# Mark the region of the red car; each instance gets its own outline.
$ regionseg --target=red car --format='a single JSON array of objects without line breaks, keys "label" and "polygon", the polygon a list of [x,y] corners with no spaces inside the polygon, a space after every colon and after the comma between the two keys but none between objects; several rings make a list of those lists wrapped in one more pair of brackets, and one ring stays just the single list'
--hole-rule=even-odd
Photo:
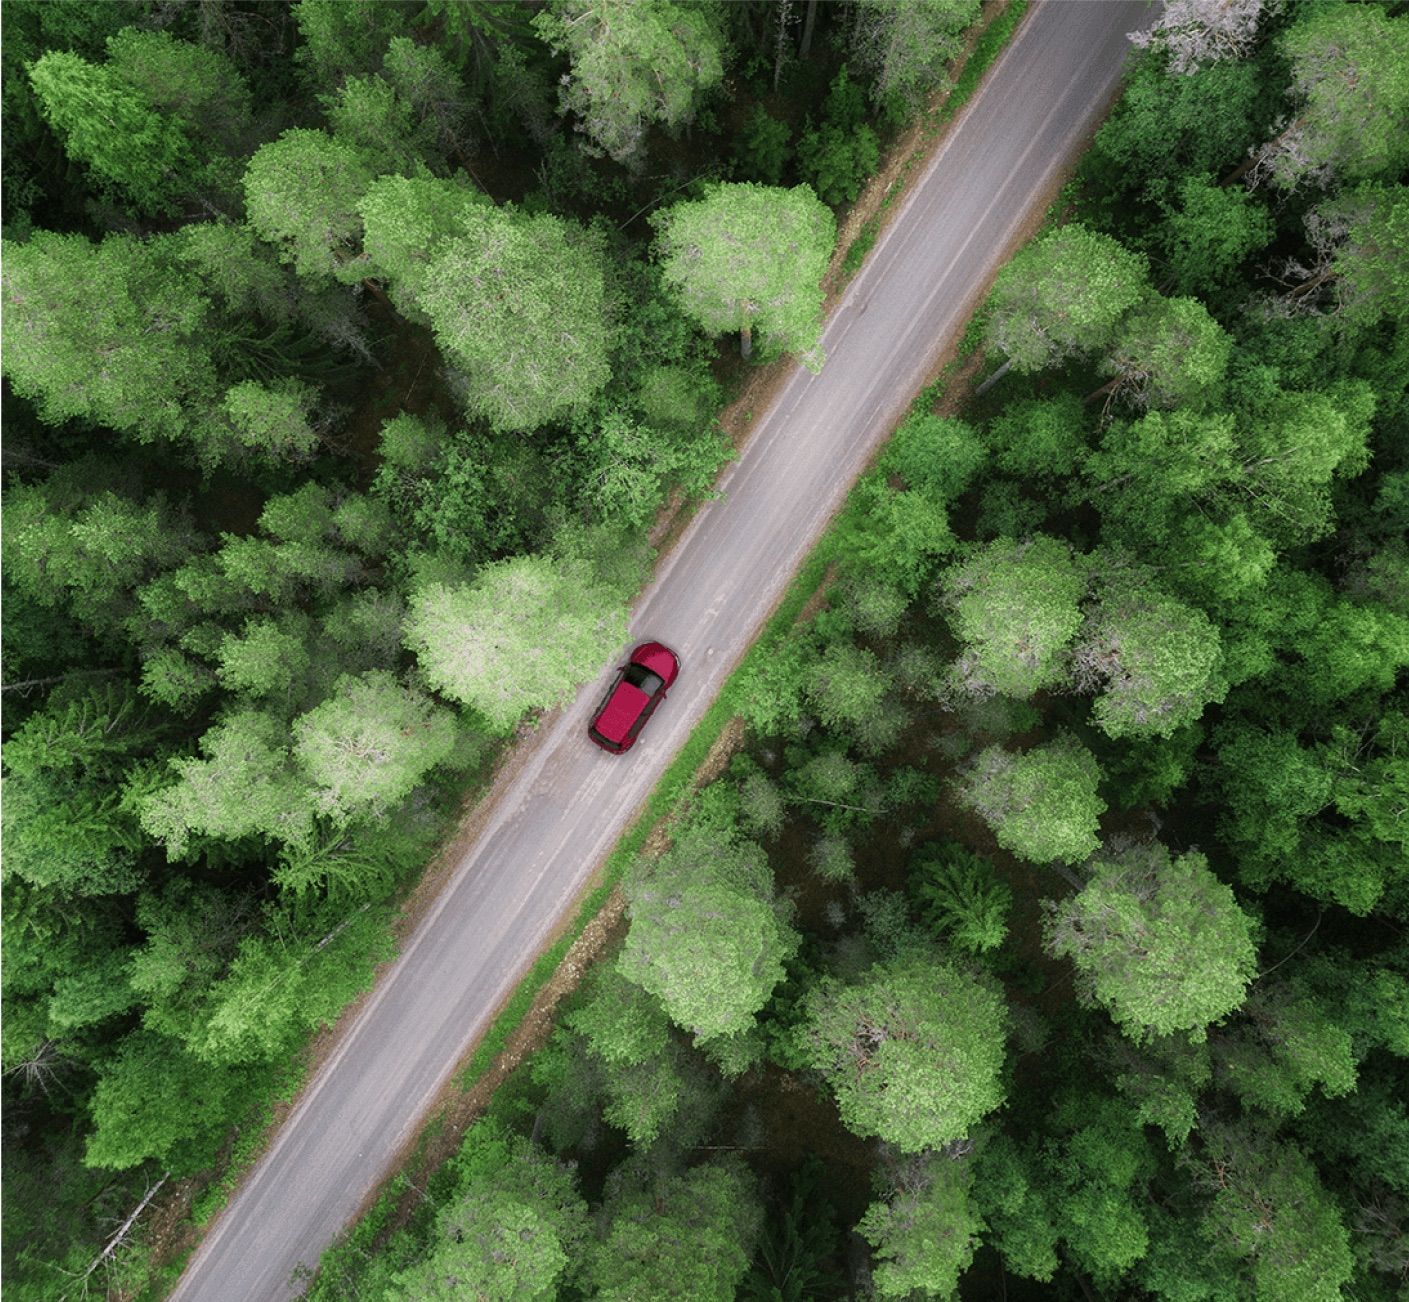
[{"label": "red car", "polygon": [[636,647],[591,721],[588,732],[590,739],[603,749],[616,754],[623,753],[634,744],[642,728],[664,698],[679,673],[679,660],[673,651],[659,642],[647,642]]}]

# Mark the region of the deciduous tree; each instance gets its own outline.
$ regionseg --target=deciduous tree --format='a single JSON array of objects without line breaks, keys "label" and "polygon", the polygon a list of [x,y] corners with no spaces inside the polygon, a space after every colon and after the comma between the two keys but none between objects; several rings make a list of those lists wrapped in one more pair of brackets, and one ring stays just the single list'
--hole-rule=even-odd
[{"label": "deciduous tree", "polygon": [[281,259],[293,265],[298,274],[314,283],[335,279],[359,251],[363,224],[356,206],[373,180],[373,170],[362,154],[353,146],[316,129],[293,128],[260,147],[246,166],[243,185],[249,222],[259,236],[278,248]]},{"label": "deciduous tree", "polygon": [[525,430],[583,409],[610,377],[608,350],[611,338],[603,261],[599,248],[583,231],[550,214],[528,215],[501,208],[483,207],[459,231],[436,243],[431,261],[420,276],[417,298],[450,364],[464,371],[466,405],[497,429]]},{"label": "deciduous tree", "polygon": [[631,1162],[610,1175],[602,1208],[598,1241],[590,1246],[584,1262],[584,1282],[602,1302],[631,1302],[642,1297],[682,1296],[704,1302],[731,1302],[750,1261],[761,1220],[756,1181],[741,1163],[724,1162],[705,1164],[676,1175],[659,1174],[640,1162]]},{"label": "deciduous tree", "polygon": [[722,80],[725,55],[721,20],[712,5],[687,5],[668,0],[557,0],[532,20],[537,33],[557,52],[566,54],[570,66],[559,95],[563,113],[575,113],[593,148],[622,163],[639,163],[646,130],[654,122],[672,128],[690,122],[698,95]]},{"label": "deciduous tree", "polygon": [[1168,737],[1179,727],[1198,718],[1209,703],[1224,699],[1228,684],[1221,674],[1222,654],[1217,631],[1202,611],[1162,594],[1141,576],[1116,572],[1102,582],[1098,602],[1083,627],[1074,652],[1076,679],[1081,687],[1102,689],[1092,709],[1096,724],[1113,738],[1145,734]]},{"label": "deciduous tree", "polygon": [[293,722],[294,754],[315,786],[315,797],[322,812],[343,820],[353,813],[379,812],[407,797],[433,768],[449,759],[456,742],[456,725],[452,714],[419,692],[402,685],[391,672],[374,670],[357,676],[340,676],[331,695]]},{"label": "deciduous tree", "polygon": [[1409,158],[1409,23],[1374,6],[1337,6],[1311,11],[1281,37],[1280,45],[1291,66],[1292,90],[1298,101],[1297,116],[1256,154],[1256,172],[1268,175],[1281,188],[1292,189],[1304,184],[1323,186],[1336,176],[1353,180],[1396,172]]},{"label": "deciduous tree", "polygon": [[918,1153],[965,1137],[983,1116],[1004,1102],[1002,1071],[1007,1013],[1001,996],[930,952],[919,949],[870,968],[853,984],[827,977],[807,996],[801,1042],[809,1065],[822,1074],[834,1092],[843,1122],[858,1136],[875,1135],[906,1153]]},{"label": "deciduous tree", "polygon": [[468,1296],[513,1298],[528,1302],[550,1302],[575,1268],[589,1232],[587,1210],[571,1167],[553,1158],[491,1118],[476,1121],[449,1167],[457,1179],[455,1192],[438,1214],[429,1255],[397,1275],[386,1296],[399,1302],[448,1302]]},{"label": "deciduous tree", "polygon": [[5,244],[3,276],[7,342],[3,366],[17,392],[36,401],[42,419],[54,425],[75,417],[111,426],[146,441],[195,436],[197,421],[209,415],[217,385],[206,330],[207,305],[193,277],[165,256],[169,246],[162,240],[141,241],[128,235],[109,235],[96,245],[78,234],[40,232],[22,244]]},{"label": "deciduous tree", "polygon": [[1025,540],[997,539],[945,571],[940,584],[955,632],[964,648],[952,671],[953,682],[962,691],[981,698],[996,694],[1026,699],[1038,691],[1059,686],[1068,677],[1068,650],[1084,618],[1079,605],[1089,581],[1086,568],[1068,544],[1043,534]]},{"label": "deciduous tree", "polygon": [[1091,863],[1086,883],[1078,893],[1051,905],[1045,928],[1046,947],[1053,956],[1070,958],[1077,968],[1081,990],[1087,999],[1105,1006],[1126,1033],[1137,1038],[1185,1032],[1200,1036],[1208,1024],[1219,1021],[1241,1004],[1257,968],[1252,921],[1240,908],[1231,890],[1214,876],[1204,855],[1192,851],[1174,859],[1158,842],[1141,845],[1113,846]]},{"label": "deciduous tree", "polygon": [[666,283],[678,297],[682,310],[709,334],[739,330],[743,355],[748,357],[755,326],[780,350],[807,355],[815,349],[821,333],[822,281],[836,236],[833,216],[806,185],[787,189],[741,183],[711,185],[702,199],[677,203],[654,218],[659,233],[657,245]]},{"label": "deciduous tree", "polygon": [[984,1225],[970,1197],[972,1173],[969,1161],[943,1152],[925,1154],[893,1164],[885,1172],[886,1197],[869,1205],[856,1230],[871,1244],[878,1264],[874,1272],[876,1290],[881,1297],[909,1298],[915,1294],[944,1299],[955,1297],[959,1279],[972,1261]]},{"label": "deciduous tree", "polygon": [[602,587],[581,564],[564,563],[546,555],[520,557],[484,566],[470,585],[429,584],[413,594],[406,622],[406,645],[417,654],[423,673],[436,689],[452,699],[473,707],[493,729],[508,731],[527,710],[560,704],[626,638],[626,613],[620,597]]},{"label": "deciduous tree", "polygon": [[1102,774],[1094,757],[1072,737],[1061,737],[1017,754],[994,744],[979,753],[958,781],[957,798],[985,819],[1001,846],[1022,857],[1040,863],[1078,863],[1098,848],[1097,822],[1107,806],[1096,791]]},{"label": "deciduous tree", "polygon": [[779,902],[773,898],[772,875],[760,847],[735,837],[728,828],[700,823],[683,830],[670,850],[639,872],[626,887],[631,925],[619,962],[620,972],[657,997],[671,1018],[702,1041],[747,1030],[784,975],[783,962],[794,952],[798,940]]},{"label": "deciduous tree", "polygon": [[1000,273],[990,299],[987,333],[989,346],[1003,353],[1014,370],[1024,374],[1039,371],[1076,353],[1099,351],[1115,340],[1121,319],[1148,291],[1146,261],[1108,236],[1074,222],[1050,231],[1024,247]]},{"label": "deciduous tree", "polygon": [[979,0],[920,0],[899,6],[885,0],[860,0],[854,37],[856,63],[872,74],[874,94],[879,101],[893,97],[914,110],[928,94],[944,85],[946,66],[960,51],[962,32],[979,17]]}]

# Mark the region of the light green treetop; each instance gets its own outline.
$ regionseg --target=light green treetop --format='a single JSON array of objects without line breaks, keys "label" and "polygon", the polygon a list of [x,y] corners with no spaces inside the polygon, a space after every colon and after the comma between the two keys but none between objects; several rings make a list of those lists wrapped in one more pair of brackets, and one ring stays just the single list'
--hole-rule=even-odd
[{"label": "light green treetop", "polygon": [[406,645],[417,654],[421,667],[431,685],[450,698],[477,710],[493,728],[507,732],[527,710],[561,704],[626,636],[626,609],[620,598],[594,581],[582,565],[564,562],[545,555],[529,555],[484,566],[470,585],[429,584],[413,595],[405,626]]},{"label": "light green treetop", "polygon": [[448,361],[466,374],[466,404],[497,429],[524,430],[583,409],[610,378],[608,352],[612,338],[602,253],[584,233],[551,214],[529,215],[486,205],[461,224],[461,231],[438,242],[430,264],[418,274],[416,296]]},{"label": "light green treetop", "polygon": [[122,190],[140,212],[170,211],[196,165],[190,144],[178,120],[163,114],[112,65],[95,65],[70,51],[50,50],[27,68],[43,116],[55,128],[69,156],[88,165],[98,177]]},{"label": "light green treetop", "polygon": [[584,1265],[584,1281],[592,1296],[606,1302],[638,1302],[647,1298],[689,1298],[693,1302],[732,1302],[751,1259],[762,1218],[756,1180],[742,1163],[723,1162],[697,1166],[681,1174],[663,1175],[638,1162],[612,1172],[600,1214],[599,1240],[589,1248]]},{"label": "light green treetop", "polygon": [[1281,37],[1281,49],[1291,63],[1292,88],[1302,103],[1295,119],[1261,151],[1259,165],[1279,187],[1290,189],[1304,183],[1323,186],[1336,174],[1354,180],[1397,171],[1409,160],[1409,19],[1389,17],[1376,5],[1339,5],[1313,8]]},{"label": "light green treetop", "polygon": [[242,182],[250,224],[261,238],[276,245],[283,260],[292,264],[299,275],[315,282],[336,277],[344,264],[357,255],[363,227],[356,205],[374,178],[369,166],[357,149],[316,129],[294,128],[260,147],[248,163]]},{"label": "light green treetop", "polygon": [[460,1176],[458,1189],[438,1215],[430,1253],[424,1260],[400,1272],[385,1295],[390,1302],[454,1302],[467,1298],[493,1298],[511,1302],[551,1302],[581,1252],[588,1232],[587,1209],[570,1168],[491,1119],[475,1123],[450,1168]]},{"label": "light green treetop", "polygon": [[293,722],[294,753],[316,788],[315,797],[322,811],[342,820],[354,813],[383,811],[406,797],[420,784],[427,772],[449,758],[456,744],[456,726],[452,713],[419,692],[401,685],[393,674],[385,670],[338,678],[333,694]]},{"label": "light green treetop", "polygon": [[1206,402],[1215,397],[1222,383],[1232,349],[1232,340],[1196,298],[1169,299],[1155,296],[1123,320],[1114,342],[1103,362],[1103,370],[1115,376],[1114,384],[1120,393],[1140,406],[1182,408]]},{"label": "light green treetop", "polygon": [[481,192],[459,181],[427,177],[387,175],[376,178],[355,205],[364,225],[362,274],[388,282],[389,292],[401,311],[415,314],[425,274],[440,240],[460,232],[472,218],[471,210],[488,205],[491,201]]},{"label": "light green treetop", "polygon": [[1018,754],[993,745],[980,752],[958,782],[958,800],[974,810],[990,825],[1000,846],[1036,863],[1078,863],[1098,848],[1098,821],[1107,806],[1098,793],[1101,771],[1093,755],[1071,737],[1061,737]]},{"label": "light green treetop", "polygon": [[1179,727],[1198,718],[1209,703],[1223,700],[1229,687],[1221,672],[1223,658],[1218,631],[1203,612],[1165,595],[1135,574],[1116,575],[1104,585],[1099,603],[1090,614],[1073,653],[1078,685],[1103,688],[1093,707],[1094,721],[1114,739],[1134,735],[1169,736]]},{"label": "light green treetop", "polygon": [[168,786],[139,797],[138,810],[143,827],[175,857],[184,854],[192,834],[234,840],[254,834],[297,843],[308,835],[312,811],[305,782],[291,768],[285,746],[285,730],[277,719],[255,710],[245,710],[230,714],[204,734],[200,742],[204,758],[191,757],[169,761],[177,780]]},{"label": "light green treetop", "polygon": [[1044,534],[1027,540],[997,539],[945,572],[941,582],[956,633],[965,648],[953,669],[954,680],[962,690],[982,698],[996,693],[1025,700],[1039,690],[1058,686],[1067,676],[1066,652],[1083,620],[1079,605],[1088,583],[1087,571],[1069,545]]},{"label": "light green treetop", "polygon": [[843,1122],[857,1136],[876,1136],[909,1154],[935,1148],[966,1136],[975,1124],[1005,1100],[1002,1081],[1007,1015],[1003,997],[928,951],[908,950],[888,962],[873,966],[854,984],[828,977],[807,996],[800,1042],[811,1066],[822,1074],[834,1092]]},{"label": "light green treetop", "polygon": [[1137,1039],[1183,1031],[1200,1037],[1208,1024],[1219,1020],[1241,1004],[1258,965],[1252,920],[1241,910],[1231,890],[1212,873],[1203,855],[1193,851],[1173,859],[1161,844],[1117,847],[1096,859],[1083,890],[1049,907],[1045,933],[1047,948],[1054,956],[1071,958],[1078,970],[1081,990],[1090,1001],[1104,1005],[1126,1033]]},{"label": "light green treetop", "polygon": [[208,342],[203,336],[208,306],[192,276],[172,265],[165,240],[142,241],[127,235],[110,235],[97,245],[78,234],[40,232],[22,244],[5,243],[3,262],[5,337],[4,368],[17,392],[36,401],[42,418],[52,424],[76,417],[108,425],[147,441],[192,433],[197,413],[213,404],[216,382]]},{"label": "light green treetop", "polygon": [[906,1162],[888,1178],[894,1189],[887,1200],[870,1203],[856,1230],[872,1245],[878,1264],[874,1271],[876,1290],[882,1298],[908,1298],[918,1293],[930,1298],[949,1299],[956,1295],[959,1278],[972,1262],[984,1224],[969,1194],[973,1179],[970,1163],[941,1153],[930,1153]]},{"label": "light green treetop", "polygon": [[988,329],[988,345],[1002,352],[1020,374],[1038,371],[1075,353],[1099,350],[1115,339],[1122,316],[1148,293],[1146,261],[1111,237],[1074,223],[1051,230],[1023,248],[1000,273],[991,296]]},{"label": "light green treetop", "polygon": [[914,108],[926,95],[945,84],[946,65],[960,52],[963,31],[979,17],[980,0],[912,0],[898,4],[891,0],[860,0],[855,32],[855,61],[873,77],[873,95],[879,100],[895,97]]},{"label": "light green treetop", "polygon": [[631,927],[618,963],[621,973],[658,997],[671,1019],[703,1040],[745,1032],[784,976],[783,962],[796,948],[798,940],[773,897],[772,874],[760,847],[737,839],[726,828],[700,823],[683,830],[673,847],[626,886]]},{"label": "light green treetop", "polygon": [[741,183],[709,185],[703,198],[673,205],[653,218],[659,232],[657,247],[665,279],[687,315],[709,333],[740,330],[744,355],[750,352],[752,330],[756,327],[784,351],[806,354],[815,349],[821,333],[822,281],[835,239],[835,219],[807,185],[788,189]]},{"label": "light green treetop", "polygon": [[638,159],[647,127],[654,121],[671,128],[690,121],[698,93],[719,83],[723,75],[724,52],[719,22],[709,6],[676,4],[669,0],[559,0],[533,17],[533,26],[552,49],[567,55],[571,66],[559,95],[563,111],[575,113],[595,149],[624,164]]},{"label": "light green treetop", "polygon": [[1339,1302],[1356,1269],[1350,1238],[1336,1201],[1323,1185],[1312,1162],[1298,1148],[1261,1130],[1224,1124],[1205,1131],[1204,1159],[1207,1183],[1216,1191],[1202,1221],[1203,1232],[1219,1247],[1247,1261],[1255,1299],[1296,1298],[1301,1302]]}]

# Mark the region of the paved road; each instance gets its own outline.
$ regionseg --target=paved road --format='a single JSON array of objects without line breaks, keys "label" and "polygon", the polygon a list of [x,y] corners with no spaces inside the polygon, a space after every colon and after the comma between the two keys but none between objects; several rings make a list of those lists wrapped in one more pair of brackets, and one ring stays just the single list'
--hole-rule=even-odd
[{"label": "paved road", "polygon": [[684,671],[669,700],[628,758],[606,756],[586,742],[585,719],[607,680],[607,669],[532,744],[528,759],[497,794],[495,810],[444,891],[193,1258],[173,1296],[183,1302],[263,1302],[297,1295],[289,1277],[300,1262],[313,1265],[417,1126],[424,1109],[528,965],[716,694],[880,440],[887,434],[964,319],[966,306],[1054,176],[1071,158],[1113,89],[1128,45],[1124,37],[1149,11],[1143,0],[1048,0],[1031,13],[841,301],[823,337],[827,363],[818,376],[797,370],[722,483],[726,496],[700,510],[640,601],[632,622],[632,640],[658,637],[680,651]]}]

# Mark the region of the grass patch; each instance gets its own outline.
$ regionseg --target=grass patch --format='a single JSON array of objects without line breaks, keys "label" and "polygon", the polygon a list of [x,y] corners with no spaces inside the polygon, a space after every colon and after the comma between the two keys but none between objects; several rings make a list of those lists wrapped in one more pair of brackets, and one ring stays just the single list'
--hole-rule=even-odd
[{"label": "grass patch", "polygon": [[859,270],[866,256],[874,245],[879,235],[879,220],[876,215],[866,221],[848,247],[840,268],[842,276],[849,279]]}]

